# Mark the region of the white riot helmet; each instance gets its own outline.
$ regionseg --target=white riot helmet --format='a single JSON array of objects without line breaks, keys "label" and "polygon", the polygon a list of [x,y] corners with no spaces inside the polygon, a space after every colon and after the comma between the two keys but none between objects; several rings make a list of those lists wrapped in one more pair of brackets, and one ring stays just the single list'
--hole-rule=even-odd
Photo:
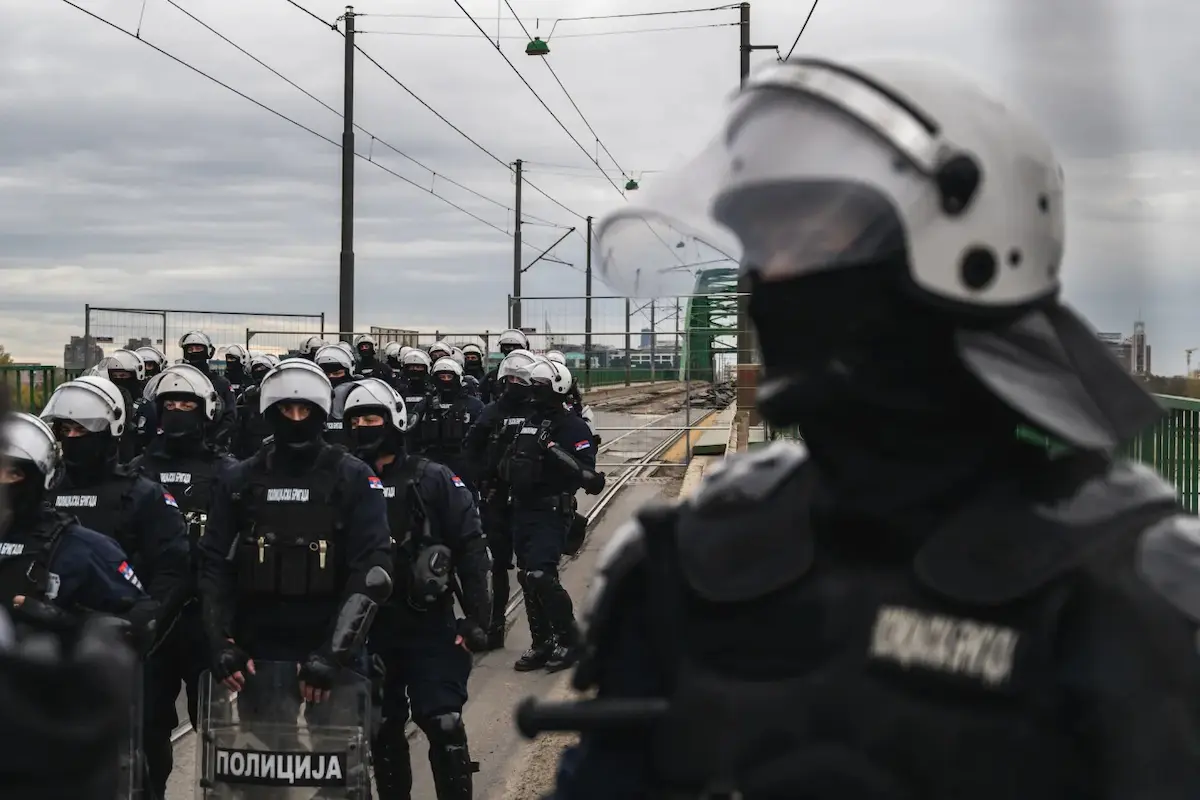
[{"label": "white riot helmet", "polygon": [[299,346],[298,351],[301,356],[311,359],[317,351],[329,343],[320,336],[313,335],[306,338]]},{"label": "white riot helmet", "polygon": [[18,412],[6,415],[3,423],[2,452],[6,460],[31,463],[42,476],[44,489],[51,490],[58,484],[62,474],[62,461],[61,448],[52,430],[42,419],[27,413]]},{"label": "white riot helmet", "polygon": [[383,351],[384,359],[390,362],[398,363],[401,356],[403,347],[399,342],[393,341],[389,341],[384,346]]},{"label": "white riot helmet", "polygon": [[248,369],[250,364],[251,358],[249,353],[245,347],[239,344],[231,344],[224,348],[224,356],[227,363],[231,360],[240,363],[243,369]]},{"label": "white riot helmet", "polygon": [[417,349],[410,346],[402,345],[399,351],[399,358],[402,360],[407,353],[415,349]]},{"label": "white riot helmet", "polygon": [[90,433],[100,433],[106,431],[115,439],[123,434],[126,426],[124,402],[120,389],[108,379],[95,376],[85,376],[57,387],[39,416],[53,428],[54,421],[67,420],[77,423]]},{"label": "white riot helmet", "polygon": [[[167,365],[167,358],[165,354],[156,348],[149,346],[144,346],[136,349],[136,353],[143,361],[147,371],[157,373],[162,371]],[[155,366],[151,371],[151,365]]]},{"label": "white riot helmet", "polygon": [[564,395],[568,394],[573,384],[573,377],[569,369],[564,363],[560,363],[556,361],[551,361],[551,364],[557,376],[557,377],[552,383],[552,387],[555,393],[560,395]]},{"label": "white riot helmet", "polygon": [[113,353],[105,357],[98,365],[101,377],[106,377],[109,372],[118,371],[128,372],[132,374],[135,380],[140,382],[146,379],[145,363],[141,356],[136,351],[122,348],[113,351]]},{"label": "white riot helmet", "polygon": [[454,359],[447,357],[439,358],[433,365],[431,373],[438,387],[444,389],[457,388],[462,386],[463,368]]},{"label": "white riot helmet", "polygon": [[[209,422],[215,421],[220,413],[222,407],[217,393],[210,379],[199,370],[189,365],[176,365],[167,369],[152,381],[153,390],[146,398],[156,402],[174,397],[181,397],[195,400],[202,404],[204,416]],[[146,387],[150,391],[151,383]]]},{"label": "white riot helmet", "polygon": [[565,366],[567,363],[565,355],[561,351],[555,350],[550,350],[545,353],[546,358],[551,361]]},{"label": "white riot helmet", "polygon": [[516,374],[517,370],[530,366],[537,361],[536,356],[528,351],[523,349],[518,349],[510,352],[503,358],[497,370],[497,378],[502,381],[509,376]]},{"label": "white riot helmet", "polygon": [[464,359],[464,367],[469,363],[483,365],[486,361],[483,349],[479,345],[472,343],[468,343],[463,346],[461,351]]},{"label": "white riot helmet", "polygon": [[277,355],[268,353],[265,356],[267,360],[271,363],[272,367],[277,366],[281,363],[281,359]]},{"label": "white riot helmet", "polygon": [[356,382],[346,398],[342,414],[343,419],[359,414],[380,411],[390,424],[400,432],[406,432],[408,425],[408,416],[402,396],[383,380],[376,378],[368,378]]},{"label": "white riot helmet", "polygon": [[333,343],[332,346],[338,347],[349,355],[352,363],[357,363],[357,356],[353,346],[346,342],[340,340]]},{"label": "white riot helmet", "polygon": [[184,334],[179,341],[179,346],[187,361],[188,347],[201,346],[205,348],[203,360],[207,360],[212,359],[215,353],[215,348],[210,337],[206,334],[200,331],[191,331]]},{"label": "white riot helmet", "polygon": [[315,364],[304,359],[289,359],[282,362],[265,376],[259,388],[260,412],[265,414],[273,405],[285,402],[307,402],[318,408],[328,417],[332,404],[332,386],[324,371]]},{"label": "white riot helmet", "polygon": [[[944,307],[959,323],[952,340],[958,359],[993,395],[1043,431],[1080,448],[1109,451],[1159,418],[1162,411],[1141,385],[1111,357],[1083,320],[1058,301],[1065,232],[1063,172],[1047,139],[1029,120],[950,68],[921,61],[880,60],[837,64],[807,59],[794,59],[762,68],[746,80],[712,145],[678,172],[661,176],[653,188],[598,223],[595,238],[604,282],[630,296],[655,297],[688,293],[695,278],[661,242],[719,251],[760,281],[777,283],[867,263],[902,263],[917,302]],[[782,397],[787,380],[764,350],[763,400]]]},{"label": "white riot helmet", "polygon": [[249,371],[252,377],[257,378],[264,375],[272,369],[277,364],[269,354],[260,353],[253,356],[250,360]]},{"label": "white riot helmet", "polygon": [[440,358],[452,356],[452,348],[443,341],[439,340],[429,346],[427,351],[431,360],[436,362]]},{"label": "white riot helmet", "polygon": [[507,329],[501,333],[498,339],[498,348],[501,353],[506,355],[517,349],[524,350],[529,350],[528,339],[522,331],[515,329]]},{"label": "white riot helmet", "polygon": [[406,367],[425,366],[427,373],[432,365],[432,360],[426,352],[417,348],[412,348],[402,356],[402,365]]},{"label": "white riot helmet", "polygon": [[364,353],[369,352],[374,353],[377,348],[377,344],[374,338],[367,334],[360,334],[354,337],[353,346],[352,350],[359,354],[359,358]]},{"label": "white riot helmet", "polygon": [[465,360],[463,351],[456,347],[452,346],[450,357],[461,367],[465,367]]},{"label": "white riot helmet", "polygon": [[354,367],[354,362],[352,354],[347,352],[346,348],[334,344],[323,347],[315,353],[314,362],[326,374],[340,370],[344,370],[347,376],[352,374]]}]

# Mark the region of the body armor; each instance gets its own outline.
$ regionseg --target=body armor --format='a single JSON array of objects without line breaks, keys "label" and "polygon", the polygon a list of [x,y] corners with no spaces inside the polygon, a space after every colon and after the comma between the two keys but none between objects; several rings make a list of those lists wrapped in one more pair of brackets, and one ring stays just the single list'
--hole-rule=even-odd
[{"label": "body armor", "polygon": [[[601,573],[610,582],[637,573],[649,592],[650,639],[667,676],[668,709],[652,729],[654,780],[663,797],[784,797],[904,800],[915,797],[1019,797],[1037,800],[1096,795],[1079,741],[1078,709],[1072,709],[1059,667],[1064,626],[1071,626],[1077,571],[1094,547],[1133,551],[1146,525],[1177,513],[1173,490],[1144,467],[1119,466],[1071,495],[1040,506],[1005,485],[942,521],[922,540],[906,541],[840,524],[814,530],[810,522],[817,479],[799,447],[775,447],[725,463],[691,503],[646,514],[622,533]],[[600,643],[613,591],[589,609],[589,642]],[[587,685],[593,662],[585,657],[576,687]]]},{"label": "body armor", "polygon": [[542,442],[549,437],[552,424],[552,420],[542,420],[538,422],[528,422],[519,428],[500,464],[499,475],[511,488],[515,496],[530,492],[541,482],[544,470],[544,450]]},{"label": "body armor", "polygon": [[132,524],[136,510],[133,497],[139,476],[124,467],[118,467],[102,483],[89,486],[62,487],[47,493],[47,502],[61,512],[75,515],[82,526],[103,534],[114,540],[129,557],[136,571],[141,565],[140,543]]},{"label": "body armor", "polygon": [[188,525],[188,536],[194,560],[198,563],[196,556],[199,540],[203,535],[212,498],[212,492],[221,463],[219,459],[194,456],[178,458],[159,453],[146,453],[141,460],[139,467],[147,477],[163,486],[175,499]]},{"label": "body armor", "polygon": [[0,541],[0,601],[10,608],[14,597],[19,595],[30,596],[45,600],[52,600],[57,591],[56,578],[49,571],[64,533],[75,521],[72,516],[59,512],[46,511],[40,517],[34,530],[22,542]]},{"label": "body armor", "polygon": [[289,599],[336,597],[345,585],[348,575],[343,548],[343,524],[337,505],[341,482],[340,467],[346,451],[336,447],[325,447],[312,468],[302,475],[290,475],[267,468],[272,453],[264,450],[254,457],[245,488],[234,497],[237,508],[238,538],[236,549],[238,592],[244,596]]},{"label": "body armor", "polygon": [[433,536],[429,513],[419,493],[419,487],[430,462],[427,458],[410,456],[399,466],[391,465],[382,472],[381,479],[387,504],[389,529],[392,533],[392,553],[396,581],[404,583],[391,595],[417,610],[426,610],[437,604],[448,593],[452,555],[448,547]]},{"label": "body armor", "polygon": [[418,446],[432,458],[439,460],[460,455],[469,424],[469,414],[466,409],[466,397],[462,396],[449,403],[443,403],[436,397],[431,398],[425,407],[418,424]]}]

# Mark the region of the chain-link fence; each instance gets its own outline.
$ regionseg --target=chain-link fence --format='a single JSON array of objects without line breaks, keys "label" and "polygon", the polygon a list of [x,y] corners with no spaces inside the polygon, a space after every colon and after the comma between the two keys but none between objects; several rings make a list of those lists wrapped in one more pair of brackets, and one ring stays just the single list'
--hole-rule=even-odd
[{"label": "chain-link fence", "polygon": [[184,334],[193,330],[203,331],[219,347],[246,341],[247,329],[266,329],[276,331],[324,331],[325,314],[285,314],[254,312],[234,312],[160,309],[95,307],[88,304],[85,308],[84,343],[93,342],[95,347],[80,347],[80,363],[65,366],[85,369],[97,362],[97,350],[110,351],[114,349],[153,346],[163,351],[171,361],[183,357],[177,341]]},{"label": "chain-link fence", "polygon": [[283,356],[296,353],[301,343],[310,336],[319,336],[331,343],[340,339],[352,340],[359,335],[370,335],[380,345],[393,341],[408,346],[426,349],[437,341],[443,341],[452,346],[462,347],[473,342],[487,353],[500,332],[459,332],[441,331],[425,332],[414,330],[374,327],[367,331],[339,332],[271,330],[247,329],[244,333],[244,340],[248,349]]}]

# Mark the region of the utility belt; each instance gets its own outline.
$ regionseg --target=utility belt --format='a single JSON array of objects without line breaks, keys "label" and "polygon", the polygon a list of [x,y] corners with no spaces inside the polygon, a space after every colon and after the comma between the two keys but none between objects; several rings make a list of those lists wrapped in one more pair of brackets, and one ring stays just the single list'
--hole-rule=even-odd
[{"label": "utility belt", "polygon": [[339,595],[346,582],[340,543],[330,539],[313,539],[269,533],[261,536],[245,535],[239,541],[236,554],[237,582],[239,593],[255,597],[314,598],[333,597]]},{"label": "utility belt", "polygon": [[527,496],[513,495],[511,502],[513,510],[526,511],[561,511],[565,513],[574,513],[571,503],[574,499],[573,495],[561,494],[563,495],[537,496]]}]

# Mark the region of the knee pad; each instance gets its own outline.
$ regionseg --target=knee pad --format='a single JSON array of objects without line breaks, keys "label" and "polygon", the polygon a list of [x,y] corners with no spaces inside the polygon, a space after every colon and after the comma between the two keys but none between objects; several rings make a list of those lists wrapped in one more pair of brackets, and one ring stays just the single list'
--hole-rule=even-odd
[{"label": "knee pad", "polygon": [[461,712],[449,712],[445,713],[416,719],[416,724],[425,734],[431,745],[439,747],[464,746],[467,742],[467,736]]},{"label": "knee pad", "polygon": [[559,581],[557,570],[535,570],[527,572],[527,579],[529,587],[535,593],[539,591],[547,590],[556,586]]}]

